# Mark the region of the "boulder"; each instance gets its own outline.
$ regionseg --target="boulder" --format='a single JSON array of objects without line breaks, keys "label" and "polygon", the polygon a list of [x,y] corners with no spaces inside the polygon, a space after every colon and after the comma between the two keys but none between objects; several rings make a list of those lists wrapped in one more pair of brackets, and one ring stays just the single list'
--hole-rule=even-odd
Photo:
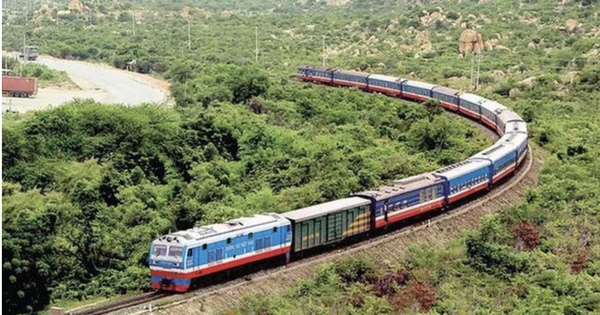
[{"label": "boulder", "polygon": [[482,38],[481,34],[480,34],[473,30],[467,29],[462,32],[460,36],[460,44],[459,49],[461,56],[465,56],[473,52],[476,53],[480,53],[484,47]]},{"label": "boulder", "polygon": [[529,87],[533,87],[537,82],[537,79],[534,77],[530,77],[518,82],[521,84]]},{"label": "boulder", "polygon": [[405,44],[403,44],[399,46],[399,52],[403,54],[412,51],[412,48],[409,46]]},{"label": "boulder", "polygon": [[579,25],[579,24],[576,20],[572,19],[567,19],[565,23],[566,27],[566,29],[569,33],[573,33],[574,32],[578,29]]},{"label": "boulder", "polygon": [[511,88],[509,91],[509,97],[513,98],[519,96],[521,93],[520,89],[515,87],[516,88]]},{"label": "boulder", "polygon": [[85,12],[85,8],[83,4],[80,0],[72,0],[67,4],[67,8],[72,11],[74,11]]},{"label": "boulder", "polygon": [[565,84],[573,84],[576,80],[579,72],[577,71],[569,71],[563,76],[561,81]]},{"label": "boulder", "polygon": [[531,42],[526,46],[530,49],[536,49],[537,47],[537,46],[534,42]]}]

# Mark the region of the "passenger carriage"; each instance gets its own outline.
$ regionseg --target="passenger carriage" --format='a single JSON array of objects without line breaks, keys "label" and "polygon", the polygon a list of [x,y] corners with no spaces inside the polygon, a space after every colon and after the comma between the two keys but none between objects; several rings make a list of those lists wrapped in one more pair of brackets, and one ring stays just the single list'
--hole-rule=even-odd
[{"label": "passenger carriage", "polygon": [[431,98],[432,96],[431,92],[435,85],[428,83],[417,81],[407,80],[402,83],[402,94],[404,98],[411,99],[419,101],[424,101]]},{"label": "passenger carriage", "polygon": [[303,66],[298,66],[298,74],[299,78],[305,81],[311,81],[320,82],[328,84],[332,84],[333,74],[333,69],[323,67],[319,67],[302,65]]},{"label": "passenger carriage", "polygon": [[333,84],[336,85],[342,86],[357,87],[361,89],[367,89],[368,85],[368,81],[367,80],[370,75],[370,73],[361,72],[344,70],[334,70],[333,73]]},{"label": "passenger carriage", "polygon": [[502,105],[497,102],[485,99],[481,103],[481,121],[489,127],[498,133],[498,114],[508,109]]},{"label": "passenger carriage", "polygon": [[444,188],[446,192],[447,204],[450,204],[489,187],[489,167],[491,163],[489,161],[479,160],[466,160],[440,169],[435,172],[436,175],[445,179],[445,186]]},{"label": "passenger carriage", "polygon": [[498,130],[500,134],[511,132],[527,133],[527,126],[525,122],[520,116],[513,112],[509,110],[504,110],[498,116],[497,123],[498,121]]},{"label": "passenger carriage", "polygon": [[152,279],[152,287],[158,289],[181,292],[187,291],[193,279],[224,270],[277,256],[284,256],[289,257],[292,233],[289,221],[280,215],[273,213],[267,213],[228,221],[223,223],[194,228],[165,235],[153,242],[150,250],[149,263]]},{"label": "passenger carriage", "polygon": [[492,164],[489,167],[489,184],[492,185],[508,175],[514,172],[517,164],[517,151],[515,146],[508,141],[502,140],[493,146],[477,154],[470,158],[472,160],[483,160],[488,161]]},{"label": "passenger carriage", "polygon": [[506,133],[506,137],[505,141],[516,147],[517,151],[517,167],[523,162],[528,152],[528,137],[527,133],[517,132]]},{"label": "passenger carriage", "polygon": [[443,107],[449,110],[455,111],[455,112],[459,110],[459,98],[460,92],[456,90],[449,88],[441,86],[435,86],[432,90],[432,97],[439,100],[442,106]]},{"label": "passenger carriage", "polygon": [[375,220],[375,228],[380,228],[389,224],[423,213],[440,208],[444,207],[444,180],[432,174],[423,174],[401,180],[397,180],[387,185],[354,194],[357,196],[367,198],[371,200],[371,210],[374,214]]},{"label": "passenger carriage", "polygon": [[378,92],[394,96],[401,97],[402,93],[401,84],[406,80],[400,78],[375,74],[373,74],[368,77],[368,89],[371,91]]},{"label": "passenger carriage", "polygon": [[485,99],[480,96],[469,93],[464,93],[459,95],[459,112],[472,118],[480,121],[481,113],[481,104]]}]

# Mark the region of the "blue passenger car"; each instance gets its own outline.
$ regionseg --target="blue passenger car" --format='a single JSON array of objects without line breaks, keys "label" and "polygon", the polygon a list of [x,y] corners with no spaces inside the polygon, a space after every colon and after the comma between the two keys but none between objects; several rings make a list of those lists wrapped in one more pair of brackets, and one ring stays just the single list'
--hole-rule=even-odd
[{"label": "blue passenger car", "polygon": [[468,93],[464,93],[459,95],[459,112],[464,114],[477,120],[479,120],[481,116],[481,104],[485,99],[480,96]]},{"label": "blue passenger car", "polygon": [[432,97],[439,100],[444,108],[454,111],[458,111],[459,107],[459,97],[460,92],[456,90],[441,86],[437,86],[432,89]]},{"label": "blue passenger car", "polygon": [[332,84],[333,74],[333,69],[328,68],[311,66],[302,65],[298,67],[298,77],[305,81],[313,81],[320,82],[328,84]]},{"label": "blue passenger car", "polygon": [[402,93],[403,97],[419,101],[424,101],[432,97],[432,90],[436,85],[418,81],[408,80],[403,82],[402,83]]},{"label": "blue passenger car", "polygon": [[344,86],[357,87],[363,89],[367,89],[368,85],[368,78],[370,75],[369,73],[353,71],[339,70],[333,71],[333,83],[337,85]]},{"label": "blue passenger car", "polygon": [[509,138],[505,136],[493,146],[471,157],[470,159],[489,161],[491,164],[489,168],[489,178],[490,184],[494,184],[501,179],[514,172],[517,164],[517,152],[516,147],[509,142],[505,141]]},{"label": "blue passenger car", "polygon": [[432,174],[423,174],[400,180],[397,180],[387,185],[373,189],[357,193],[353,196],[356,196],[370,199],[372,211],[375,216],[375,227],[379,228],[391,223],[406,219],[426,212],[444,207],[445,198],[444,191],[444,180],[441,178]]},{"label": "blue passenger car", "polygon": [[489,167],[491,163],[489,161],[479,160],[466,160],[440,169],[435,172],[435,174],[445,179],[446,183],[445,191],[448,204],[455,202],[479,191],[489,187]]}]

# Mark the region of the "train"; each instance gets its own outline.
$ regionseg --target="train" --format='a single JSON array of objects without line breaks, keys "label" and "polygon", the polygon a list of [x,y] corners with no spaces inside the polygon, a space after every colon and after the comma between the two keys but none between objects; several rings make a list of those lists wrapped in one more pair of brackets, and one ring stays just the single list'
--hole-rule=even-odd
[{"label": "train", "polygon": [[149,263],[152,288],[165,291],[186,292],[192,287],[193,282],[214,273],[277,257],[290,261],[291,257],[301,257],[304,252],[339,243],[351,237],[365,237],[376,231],[384,231],[390,225],[436,210],[443,210],[479,192],[489,190],[500,181],[514,173],[524,161],[528,153],[528,133],[526,124],[518,115],[499,103],[476,95],[433,84],[400,78],[362,72],[311,66],[298,66],[298,78],[303,81],[341,87],[355,87],[368,92],[380,93],[413,101],[438,100],[443,108],[479,122],[498,134],[501,138],[492,146],[463,161],[430,172],[392,181],[386,185],[355,193],[345,198],[283,213],[265,213],[163,235],[150,244]]}]

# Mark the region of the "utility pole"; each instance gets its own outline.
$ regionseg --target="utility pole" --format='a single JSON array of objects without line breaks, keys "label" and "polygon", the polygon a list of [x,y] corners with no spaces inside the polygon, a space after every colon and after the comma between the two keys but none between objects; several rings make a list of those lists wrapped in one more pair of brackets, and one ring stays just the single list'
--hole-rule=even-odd
[{"label": "utility pole", "polygon": [[477,68],[477,72],[476,87],[476,91],[478,91],[479,87],[480,68],[480,66],[482,57],[482,53],[479,53],[478,55]]},{"label": "utility pole", "polygon": [[322,38],[322,66],[325,67],[325,57],[326,59],[325,54],[325,35],[323,35]]},{"label": "utility pole", "polygon": [[188,18],[187,23],[188,21],[188,50],[191,50],[191,22]]},{"label": "utility pole", "polygon": [[469,89],[472,90],[473,90],[473,85],[474,67],[474,52],[472,52],[471,55],[471,65],[470,82]]},{"label": "utility pole", "polygon": [[258,65],[258,52],[259,54],[258,47],[258,27],[255,27],[255,61]]},{"label": "utility pole", "polygon": [[28,23],[28,18],[29,4],[29,0],[26,1],[25,14],[25,24],[27,27]]},{"label": "utility pole", "polygon": [[22,61],[20,64],[20,75],[23,76],[24,71],[23,66],[24,68],[24,64],[27,59],[28,51],[25,47],[26,45],[26,35],[24,32],[23,37],[23,54],[24,56]]}]

